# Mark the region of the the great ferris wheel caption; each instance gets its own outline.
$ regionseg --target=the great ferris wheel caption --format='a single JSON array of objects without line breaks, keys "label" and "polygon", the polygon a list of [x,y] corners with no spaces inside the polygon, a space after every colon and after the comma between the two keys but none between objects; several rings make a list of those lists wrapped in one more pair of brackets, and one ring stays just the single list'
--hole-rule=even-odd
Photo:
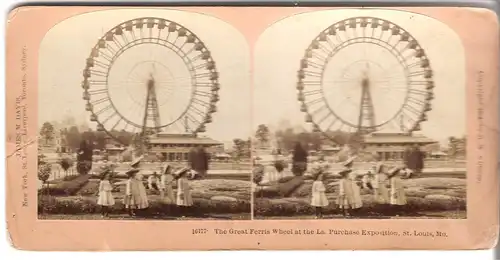
[{"label": "the great ferris wheel caption", "polygon": [[[496,100],[485,98],[495,95],[496,60],[490,54],[495,52],[495,30],[480,30],[464,25],[458,17],[465,17],[486,28],[491,22],[491,12],[475,12],[470,9],[404,8],[245,8],[245,12],[238,12],[240,7],[212,8],[205,7],[143,8],[73,6],[50,15],[31,9],[32,17],[47,17],[34,28],[42,33],[21,36],[10,31],[7,40],[26,43],[17,47],[23,58],[7,67],[12,71],[9,82],[22,82],[24,88],[8,90],[8,95],[20,97],[6,102],[14,123],[8,123],[8,137],[15,145],[8,158],[10,169],[24,172],[9,193],[22,198],[19,207],[13,206],[17,214],[37,204],[37,225],[51,225],[60,220],[76,220],[83,225],[90,223],[145,223],[156,220],[171,226],[183,220],[192,223],[185,235],[200,237],[249,234],[270,236],[292,234],[300,248],[302,235],[344,235],[343,230],[352,230],[348,235],[399,234],[405,239],[429,237],[421,234],[447,234],[435,236],[457,248],[462,244],[449,242],[461,228],[480,214],[493,216],[492,197],[481,192],[495,190],[496,136],[489,130],[496,127]],[[449,226],[429,229],[391,228],[392,223],[416,220],[450,220]],[[304,220],[314,226],[334,221],[340,226],[289,227],[286,223],[299,223]],[[381,226],[358,226],[350,228],[351,223],[366,223],[370,219],[380,219]],[[30,19],[25,12],[17,12],[10,26]],[[277,242],[259,240],[255,246],[280,248]],[[248,23],[245,16],[258,14],[263,18]],[[492,218],[480,222],[485,226],[496,221]],[[471,204],[479,196],[484,203]],[[239,225],[235,226],[200,226],[196,223],[207,225]],[[412,247],[410,242],[397,247]]]}]

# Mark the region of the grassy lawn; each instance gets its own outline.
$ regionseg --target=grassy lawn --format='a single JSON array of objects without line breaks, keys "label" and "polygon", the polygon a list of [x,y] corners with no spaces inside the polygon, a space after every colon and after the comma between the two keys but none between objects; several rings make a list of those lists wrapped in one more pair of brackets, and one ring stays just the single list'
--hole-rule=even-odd
[{"label": "grassy lawn", "polygon": [[[466,206],[466,180],[457,178],[450,178],[433,177],[429,178],[422,178],[403,180],[405,188],[408,203],[399,216],[406,218],[465,218]],[[271,188],[275,188],[279,191],[282,187],[286,188],[286,184],[279,184],[275,187],[271,187],[268,192],[262,192],[257,195],[254,201],[254,215],[258,218],[270,219],[279,218],[309,218],[314,216],[314,208],[310,206],[312,184],[312,180],[304,180],[302,184],[300,185],[287,196],[281,196],[281,192],[274,192]],[[370,190],[362,189],[361,194],[363,201],[363,208],[361,209],[357,218],[386,218],[392,215],[387,206],[378,204],[375,200]],[[325,180],[327,198],[331,204],[324,208],[325,216],[332,218],[342,217],[337,207],[336,202],[338,194],[338,184],[337,180]]]}]

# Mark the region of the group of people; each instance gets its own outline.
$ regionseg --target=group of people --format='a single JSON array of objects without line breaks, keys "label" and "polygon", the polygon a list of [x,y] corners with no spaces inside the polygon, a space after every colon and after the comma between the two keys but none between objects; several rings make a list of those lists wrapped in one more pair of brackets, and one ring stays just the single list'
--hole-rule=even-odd
[{"label": "group of people", "polygon": [[[365,189],[370,190],[373,195],[376,202],[385,205],[390,205],[394,213],[398,214],[407,203],[404,187],[401,180],[403,178],[408,178],[411,174],[411,170],[404,166],[397,166],[389,167],[382,162],[377,162],[373,169],[363,173],[353,170],[354,161],[354,157],[351,157],[343,163],[343,169],[338,172],[341,178],[338,184],[338,197],[336,203],[342,212],[343,216],[354,215],[364,206],[361,197],[361,189]],[[328,164],[316,164],[311,171],[314,181],[312,187],[311,206],[315,207],[316,218],[323,218],[323,208],[330,204],[326,195],[326,188],[323,181],[325,173],[327,172]],[[362,178],[361,185],[355,180],[360,177]]]},{"label": "group of people", "polygon": [[[149,207],[148,196],[146,188],[159,190],[161,200],[167,205],[176,205],[183,215],[188,212],[188,208],[193,205],[189,179],[194,175],[193,171],[185,166],[175,171],[171,165],[167,164],[162,167],[161,175],[159,179],[156,174],[149,176],[147,186],[144,185],[139,167],[142,158],[139,158],[130,164],[130,169],[125,173],[128,177],[126,183],[125,194],[123,203],[127,211],[130,216],[135,216],[143,212]],[[97,204],[101,206],[101,213],[103,217],[109,216],[110,208],[116,203],[112,193],[113,189],[112,179],[113,177],[113,170],[109,167],[104,167],[101,171],[101,180],[99,186]],[[173,186],[176,181],[177,185],[177,192],[175,197]]]}]

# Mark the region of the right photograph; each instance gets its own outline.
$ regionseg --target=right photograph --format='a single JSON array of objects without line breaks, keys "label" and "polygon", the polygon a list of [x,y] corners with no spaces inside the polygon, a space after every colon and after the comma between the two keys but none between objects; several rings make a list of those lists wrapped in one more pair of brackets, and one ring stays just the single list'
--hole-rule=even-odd
[{"label": "right photograph", "polygon": [[302,13],[287,17],[269,26],[257,40],[254,53],[253,136],[252,142],[253,172],[253,219],[366,219],[407,218],[466,219],[466,92],[465,56],[461,40],[451,28],[436,19],[416,13],[379,9],[340,9]]}]

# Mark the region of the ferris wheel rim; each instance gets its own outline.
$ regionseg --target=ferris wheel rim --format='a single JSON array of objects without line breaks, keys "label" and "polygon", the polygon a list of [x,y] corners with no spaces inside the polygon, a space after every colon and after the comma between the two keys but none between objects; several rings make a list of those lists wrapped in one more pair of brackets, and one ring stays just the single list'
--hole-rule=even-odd
[{"label": "ferris wheel rim", "polygon": [[[335,54],[353,44],[362,43],[374,44],[387,50],[396,60],[403,69],[406,82],[406,93],[401,106],[390,118],[374,125],[375,128],[379,128],[392,122],[401,115],[405,107],[409,101],[409,96],[412,82],[412,77],[409,72],[409,65],[401,53],[394,47],[399,44],[401,40],[393,44],[389,43],[391,35],[388,40],[384,41],[381,36],[379,38],[359,36],[354,31],[355,37],[340,41],[341,43],[335,46],[332,51],[328,53],[326,59],[319,59],[324,63],[314,63],[314,65],[322,67],[320,89],[324,91],[325,86],[324,81],[324,74],[327,65]],[[378,23],[374,28],[380,26],[380,28],[387,23],[389,29],[384,29],[390,32],[396,27],[397,33],[392,35],[402,36],[406,34],[408,42],[412,41],[417,45],[411,49],[420,50],[425,54],[422,56],[411,56],[419,58],[419,62],[426,60],[428,64],[424,71],[428,70],[432,71],[427,53],[423,51],[424,49],[415,37],[409,32],[397,24],[381,18],[368,17],[350,17],[334,23],[324,29],[314,37],[308,46],[302,59],[301,64],[305,61],[307,65],[309,60],[314,58],[313,50],[322,47],[318,47],[318,42],[323,41],[330,36],[330,30],[338,30],[343,24],[343,30],[347,32],[348,22],[356,24],[349,28],[358,28],[364,21],[365,25],[360,27],[367,28],[367,24]],[[427,102],[423,104],[417,120],[413,121],[407,132],[412,132],[416,130],[424,120],[420,119],[426,115],[430,106],[429,102],[433,98],[427,98],[433,96],[432,89],[427,88],[426,94]],[[334,118],[334,121],[338,120],[347,126],[355,128],[359,126],[346,119],[337,114],[328,101],[324,92],[322,92],[322,99],[324,104],[327,108]],[[324,133],[332,129],[321,130],[321,126],[315,122],[306,99],[302,96],[299,100],[305,109],[300,109],[308,115],[308,122],[313,124],[314,128]],[[302,84],[302,88],[296,87],[299,91],[299,95],[304,95],[305,85],[304,81],[305,77],[299,75],[299,79],[298,84]],[[431,75],[431,79],[424,79],[426,84],[434,86],[434,81]],[[375,42],[358,41],[363,38],[375,40]],[[306,73],[305,68],[301,65],[299,73]],[[375,43],[381,41],[392,48]],[[347,45],[346,42],[353,42]]]},{"label": "ferris wheel rim", "polygon": [[[389,48],[378,43],[371,42],[368,44],[373,44],[385,49],[389,51],[392,56],[397,59],[397,60],[403,69],[405,78],[408,78],[409,72],[407,68],[406,63],[402,64],[400,61],[401,53],[393,48]],[[331,60],[338,52],[347,47],[352,45],[365,43],[367,42],[354,42],[341,47],[333,51],[328,57],[323,68],[321,77],[322,83],[321,89],[324,91],[325,86],[323,83],[325,77],[324,73],[328,64]],[[406,90],[404,100],[402,105],[395,114],[388,119],[372,126],[377,128],[387,124],[394,120],[400,113],[403,109],[404,105],[407,101],[409,92]],[[344,123],[352,127],[358,127],[355,124],[345,119],[336,113],[334,109],[331,106],[330,102],[327,99],[325,94],[323,97],[325,104],[333,115]],[[410,88],[410,81],[406,79],[406,84],[407,88]],[[351,40],[356,40],[351,38],[350,40],[346,41],[347,42]],[[394,54],[395,51],[399,55]],[[301,90],[302,94],[304,92]],[[368,37],[364,37],[367,38],[372,38]],[[378,39],[376,40],[383,41]]]},{"label": "ferris wheel rim", "polygon": [[[203,107],[207,111],[203,111],[193,106],[193,102],[196,97],[195,93],[199,87],[195,73],[196,71],[192,61],[183,50],[167,39],[161,39],[159,36],[155,37],[141,37],[129,42],[117,50],[114,54],[105,75],[105,86],[109,103],[120,119],[127,123],[126,128],[130,125],[137,129],[145,128],[153,130],[157,130],[171,126],[186,116],[192,107],[202,113],[199,121],[195,119],[190,119],[194,126],[191,132],[195,134],[203,130],[208,122],[207,118],[211,118],[211,114],[215,113],[215,107],[218,101],[218,98],[219,86],[218,70],[210,51],[204,42],[193,32],[181,24],[167,19],[155,17],[141,17],[128,20],[115,26],[102,35],[92,49],[88,59],[94,59],[92,52],[100,50],[99,41],[106,41],[106,37],[111,34],[114,37],[118,28],[125,30],[126,26],[130,24],[136,26],[135,22],[140,22],[145,25],[151,20],[158,31],[169,30],[169,27],[159,28],[160,23],[169,25],[174,24],[176,33],[182,29],[186,34],[194,38],[193,44],[201,44],[202,48],[196,51],[209,53],[209,57],[205,59],[206,63],[211,62],[211,68],[205,68],[210,75],[216,74],[215,78],[207,77],[207,82],[202,84],[210,88],[208,97],[210,101],[204,101]],[[168,49],[181,59],[189,72],[191,81],[190,87],[192,88],[190,92],[188,103],[183,111],[169,123],[158,126],[143,126],[135,122],[124,116],[114,103],[109,92],[110,83],[109,78],[110,71],[118,58],[129,49],[145,44],[155,44]],[[92,102],[88,99],[85,104],[91,107],[89,111],[94,120],[100,128],[99,130],[105,132],[114,139],[119,140],[110,132],[119,130],[114,129],[110,130],[106,128],[94,109]],[[92,76],[84,76],[84,84],[90,86],[83,91],[87,94],[91,84],[89,80]],[[85,65],[85,70],[90,69],[89,63]],[[150,40],[145,42],[144,39]],[[156,43],[152,40],[158,41]]]}]

